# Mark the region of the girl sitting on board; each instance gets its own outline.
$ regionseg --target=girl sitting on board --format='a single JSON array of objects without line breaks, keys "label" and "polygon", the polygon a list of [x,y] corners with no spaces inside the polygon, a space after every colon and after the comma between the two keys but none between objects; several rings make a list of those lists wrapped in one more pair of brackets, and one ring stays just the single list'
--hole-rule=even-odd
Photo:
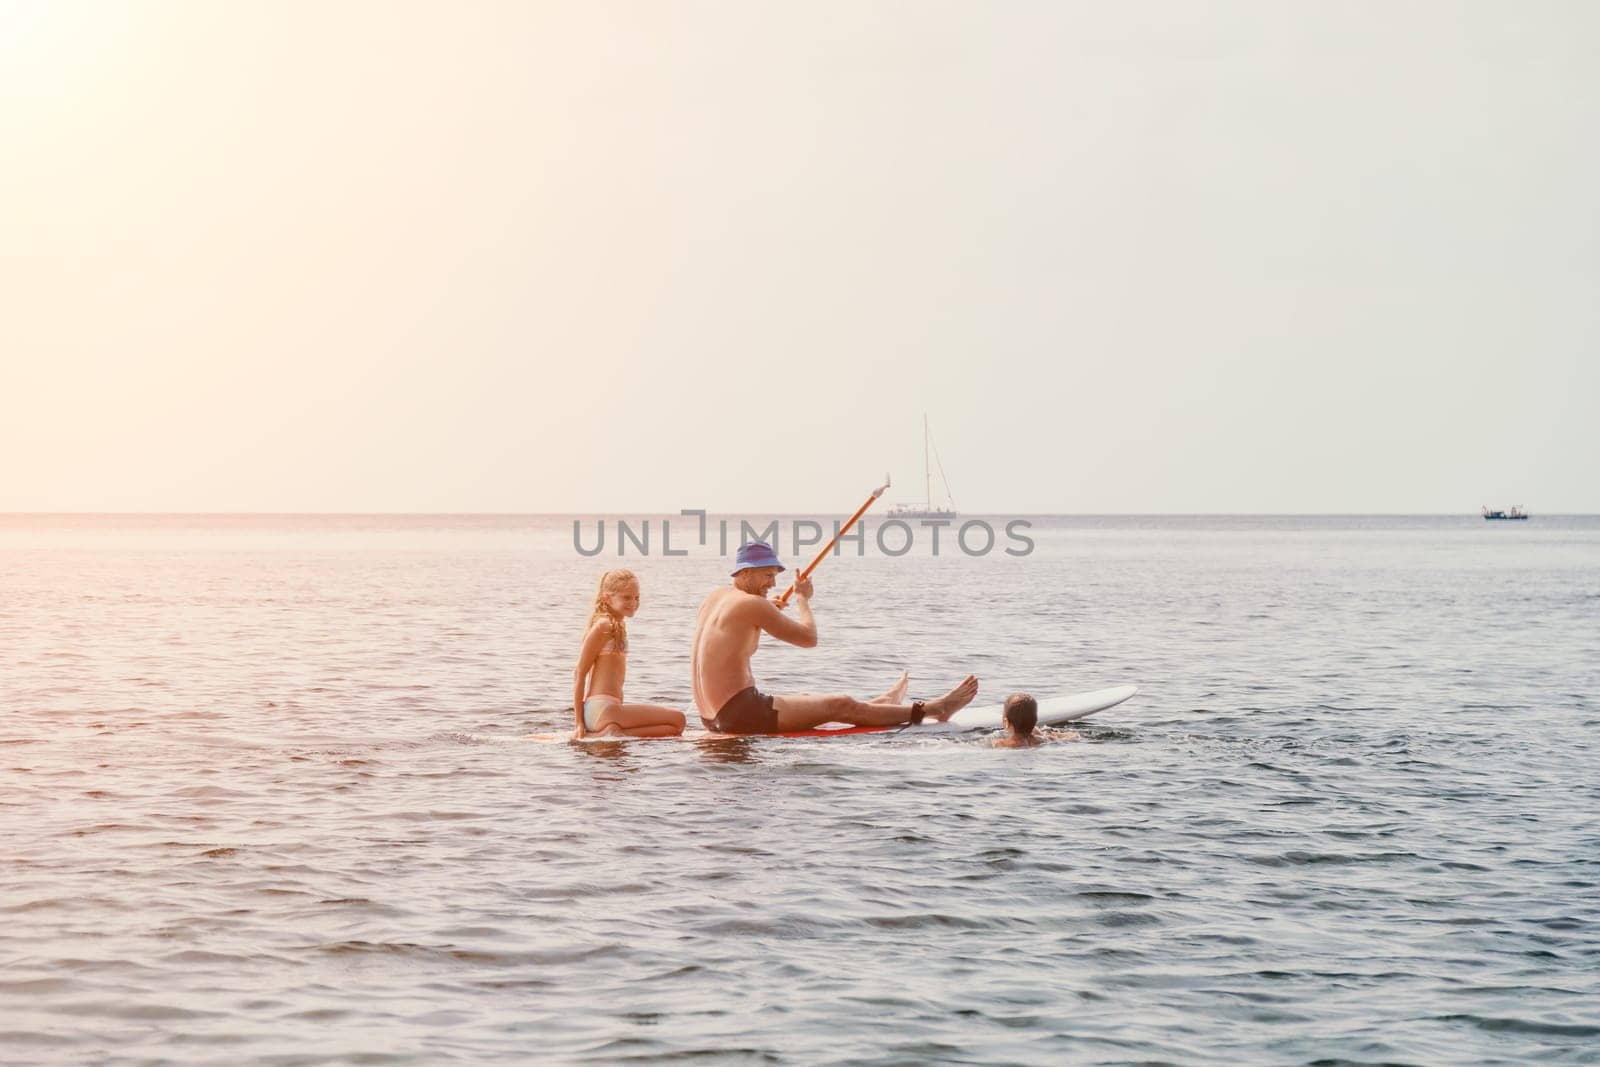
[{"label": "girl sitting on board", "polygon": [[686,718],[681,711],[660,705],[625,703],[622,698],[628,647],[625,619],[633,616],[640,606],[640,585],[636,576],[625,568],[606,571],[601,577],[574,673],[575,740],[593,733],[639,737],[670,737],[682,734]]}]

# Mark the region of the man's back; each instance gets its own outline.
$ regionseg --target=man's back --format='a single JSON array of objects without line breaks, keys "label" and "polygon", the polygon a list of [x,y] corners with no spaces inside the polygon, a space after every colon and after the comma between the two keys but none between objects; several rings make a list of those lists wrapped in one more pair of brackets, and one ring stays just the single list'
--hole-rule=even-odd
[{"label": "man's back", "polygon": [[754,684],[749,660],[758,646],[760,630],[751,617],[748,601],[761,599],[736,588],[726,587],[711,592],[699,609],[692,659],[694,699],[701,715],[705,720],[711,720],[731,697]]}]

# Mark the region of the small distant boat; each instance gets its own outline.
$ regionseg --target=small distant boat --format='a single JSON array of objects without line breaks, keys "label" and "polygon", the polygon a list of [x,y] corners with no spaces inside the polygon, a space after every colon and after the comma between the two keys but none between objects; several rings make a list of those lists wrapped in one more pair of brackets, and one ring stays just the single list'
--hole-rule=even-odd
[{"label": "small distant boat", "polygon": [[1508,510],[1493,510],[1483,505],[1482,510],[1483,519],[1491,521],[1526,521],[1529,517],[1528,513],[1519,505],[1514,505]]},{"label": "small distant boat", "polygon": [[[931,446],[931,437],[926,413],[924,415],[924,469],[925,497],[922,503],[905,503],[895,505],[888,514],[894,517],[917,517],[952,518],[957,515],[950,487],[935,446]],[[945,490],[946,503],[936,507],[931,496],[931,470],[929,464],[930,446],[934,462],[938,467]]]}]

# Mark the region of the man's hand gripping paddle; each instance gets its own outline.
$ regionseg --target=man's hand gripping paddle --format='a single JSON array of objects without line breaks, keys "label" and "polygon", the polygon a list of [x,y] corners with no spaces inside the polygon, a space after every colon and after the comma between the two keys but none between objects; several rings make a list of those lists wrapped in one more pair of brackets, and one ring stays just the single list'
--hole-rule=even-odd
[{"label": "man's hand gripping paddle", "polygon": [[841,527],[827,544],[797,576],[795,580],[776,601],[778,608],[786,607],[787,603],[794,592],[798,581],[808,578],[833,549],[841,537],[848,532],[878,498],[886,491],[890,484],[890,477],[886,474],[885,483],[873,491],[867,499]]}]

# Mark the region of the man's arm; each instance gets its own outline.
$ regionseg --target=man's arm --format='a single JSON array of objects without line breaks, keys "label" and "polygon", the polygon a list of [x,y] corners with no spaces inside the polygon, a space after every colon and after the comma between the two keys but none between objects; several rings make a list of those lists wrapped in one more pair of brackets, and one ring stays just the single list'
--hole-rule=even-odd
[{"label": "man's arm", "polygon": [[809,582],[805,582],[806,593],[797,589],[791,601],[796,609],[796,618],[790,618],[771,602],[761,597],[751,597],[751,609],[754,613],[753,621],[763,630],[774,637],[787,643],[804,648],[816,647],[818,635],[813,615],[809,605]]}]

